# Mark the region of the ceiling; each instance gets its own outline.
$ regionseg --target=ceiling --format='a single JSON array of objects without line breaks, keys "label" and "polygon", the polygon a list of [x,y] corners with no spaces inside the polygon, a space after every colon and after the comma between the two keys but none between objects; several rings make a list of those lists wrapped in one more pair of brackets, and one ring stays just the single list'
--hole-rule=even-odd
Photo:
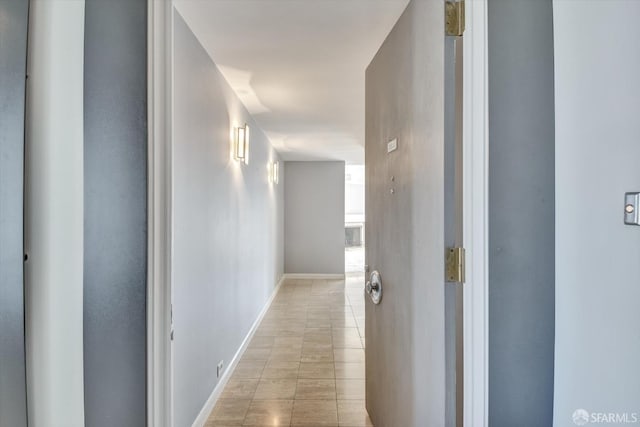
[{"label": "ceiling", "polygon": [[364,160],[364,74],[366,68],[406,6],[409,0],[175,0],[176,7],[245,105],[285,160],[343,160],[353,164],[361,164]]}]

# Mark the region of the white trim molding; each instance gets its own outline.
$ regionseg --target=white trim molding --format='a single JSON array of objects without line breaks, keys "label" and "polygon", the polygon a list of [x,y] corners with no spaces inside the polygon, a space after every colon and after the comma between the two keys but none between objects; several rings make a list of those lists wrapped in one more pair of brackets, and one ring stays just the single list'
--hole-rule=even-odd
[{"label": "white trim molding", "polygon": [[284,274],[283,279],[294,280],[345,280],[345,274],[312,274],[292,273]]},{"label": "white trim molding", "polygon": [[264,317],[270,308],[272,303],[280,288],[285,281],[284,275],[274,289],[269,299],[256,319],[235,355],[221,377],[220,380],[214,389],[192,425],[192,427],[204,427],[210,414],[221,395],[224,389],[232,375],[235,368],[244,354]]},{"label": "white trim molding", "polygon": [[484,427],[488,425],[488,211],[488,77],[487,44],[487,0],[471,0],[466,2],[466,27],[463,55],[464,70],[463,75],[464,98],[463,105],[463,121],[464,218],[464,243],[467,253],[467,282],[464,286],[463,318],[464,330],[464,406],[463,425],[469,427]]},{"label": "white trim molding", "polygon": [[172,232],[171,154],[172,116],[171,98],[172,88],[172,1],[160,0],[150,0],[148,4],[148,196],[148,254],[147,321],[147,427],[172,427],[171,330],[171,262]]},{"label": "white trim molding", "polygon": [[[85,1],[29,1],[29,12],[25,116],[24,223],[24,253],[30,256],[24,267],[24,301],[27,419],[30,426],[52,426],[81,427],[85,426],[83,325],[84,319],[84,170],[84,69]],[[2,427],[15,426],[10,409],[8,418],[0,417]],[[11,15],[6,15],[2,6],[2,25],[11,25]],[[4,272],[0,279],[0,293],[4,293]],[[3,258],[6,243],[2,240],[0,246]],[[4,327],[4,312],[0,317],[0,325]],[[10,345],[3,337],[0,346]],[[0,411],[6,410],[3,402]]]}]

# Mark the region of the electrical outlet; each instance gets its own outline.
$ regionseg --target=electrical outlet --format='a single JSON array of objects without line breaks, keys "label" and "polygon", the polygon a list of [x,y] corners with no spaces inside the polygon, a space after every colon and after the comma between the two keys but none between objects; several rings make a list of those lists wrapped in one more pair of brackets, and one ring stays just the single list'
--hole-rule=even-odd
[{"label": "electrical outlet", "polygon": [[221,360],[217,365],[217,378],[219,378],[222,374],[223,369],[224,365],[224,360]]}]

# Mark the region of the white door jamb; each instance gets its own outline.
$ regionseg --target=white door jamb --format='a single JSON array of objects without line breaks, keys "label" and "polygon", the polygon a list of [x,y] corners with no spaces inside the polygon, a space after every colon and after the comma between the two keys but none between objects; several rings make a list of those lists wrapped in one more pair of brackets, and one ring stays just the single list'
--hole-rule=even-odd
[{"label": "white door jamb", "polygon": [[172,16],[173,2],[169,0],[149,0],[148,5],[148,198],[148,242],[147,327],[147,427],[172,427],[172,413],[171,324],[171,268],[172,246],[172,186],[171,182],[172,156]]},{"label": "white door jamb", "polygon": [[488,92],[487,43],[487,0],[467,0],[465,13],[467,26],[464,34],[463,59],[464,66],[463,77],[463,138],[464,210],[463,219],[465,247],[467,252],[467,282],[464,286],[464,306],[463,311],[464,339],[464,425],[468,427],[484,427],[488,425],[488,163]]}]

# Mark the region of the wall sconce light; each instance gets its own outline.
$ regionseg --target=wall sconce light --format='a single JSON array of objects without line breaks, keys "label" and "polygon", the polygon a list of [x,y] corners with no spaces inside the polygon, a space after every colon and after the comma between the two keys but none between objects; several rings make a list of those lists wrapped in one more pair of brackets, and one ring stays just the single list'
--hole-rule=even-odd
[{"label": "wall sconce light", "polygon": [[279,180],[279,163],[280,162],[276,161],[272,163],[271,172],[271,180],[274,184],[278,184]]},{"label": "wall sconce light", "polygon": [[235,139],[234,144],[234,157],[236,160],[244,162],[246,164],[248,164],[249,150],[249,126],[245,124],[243,127],[236,127],[234,134]]}]

